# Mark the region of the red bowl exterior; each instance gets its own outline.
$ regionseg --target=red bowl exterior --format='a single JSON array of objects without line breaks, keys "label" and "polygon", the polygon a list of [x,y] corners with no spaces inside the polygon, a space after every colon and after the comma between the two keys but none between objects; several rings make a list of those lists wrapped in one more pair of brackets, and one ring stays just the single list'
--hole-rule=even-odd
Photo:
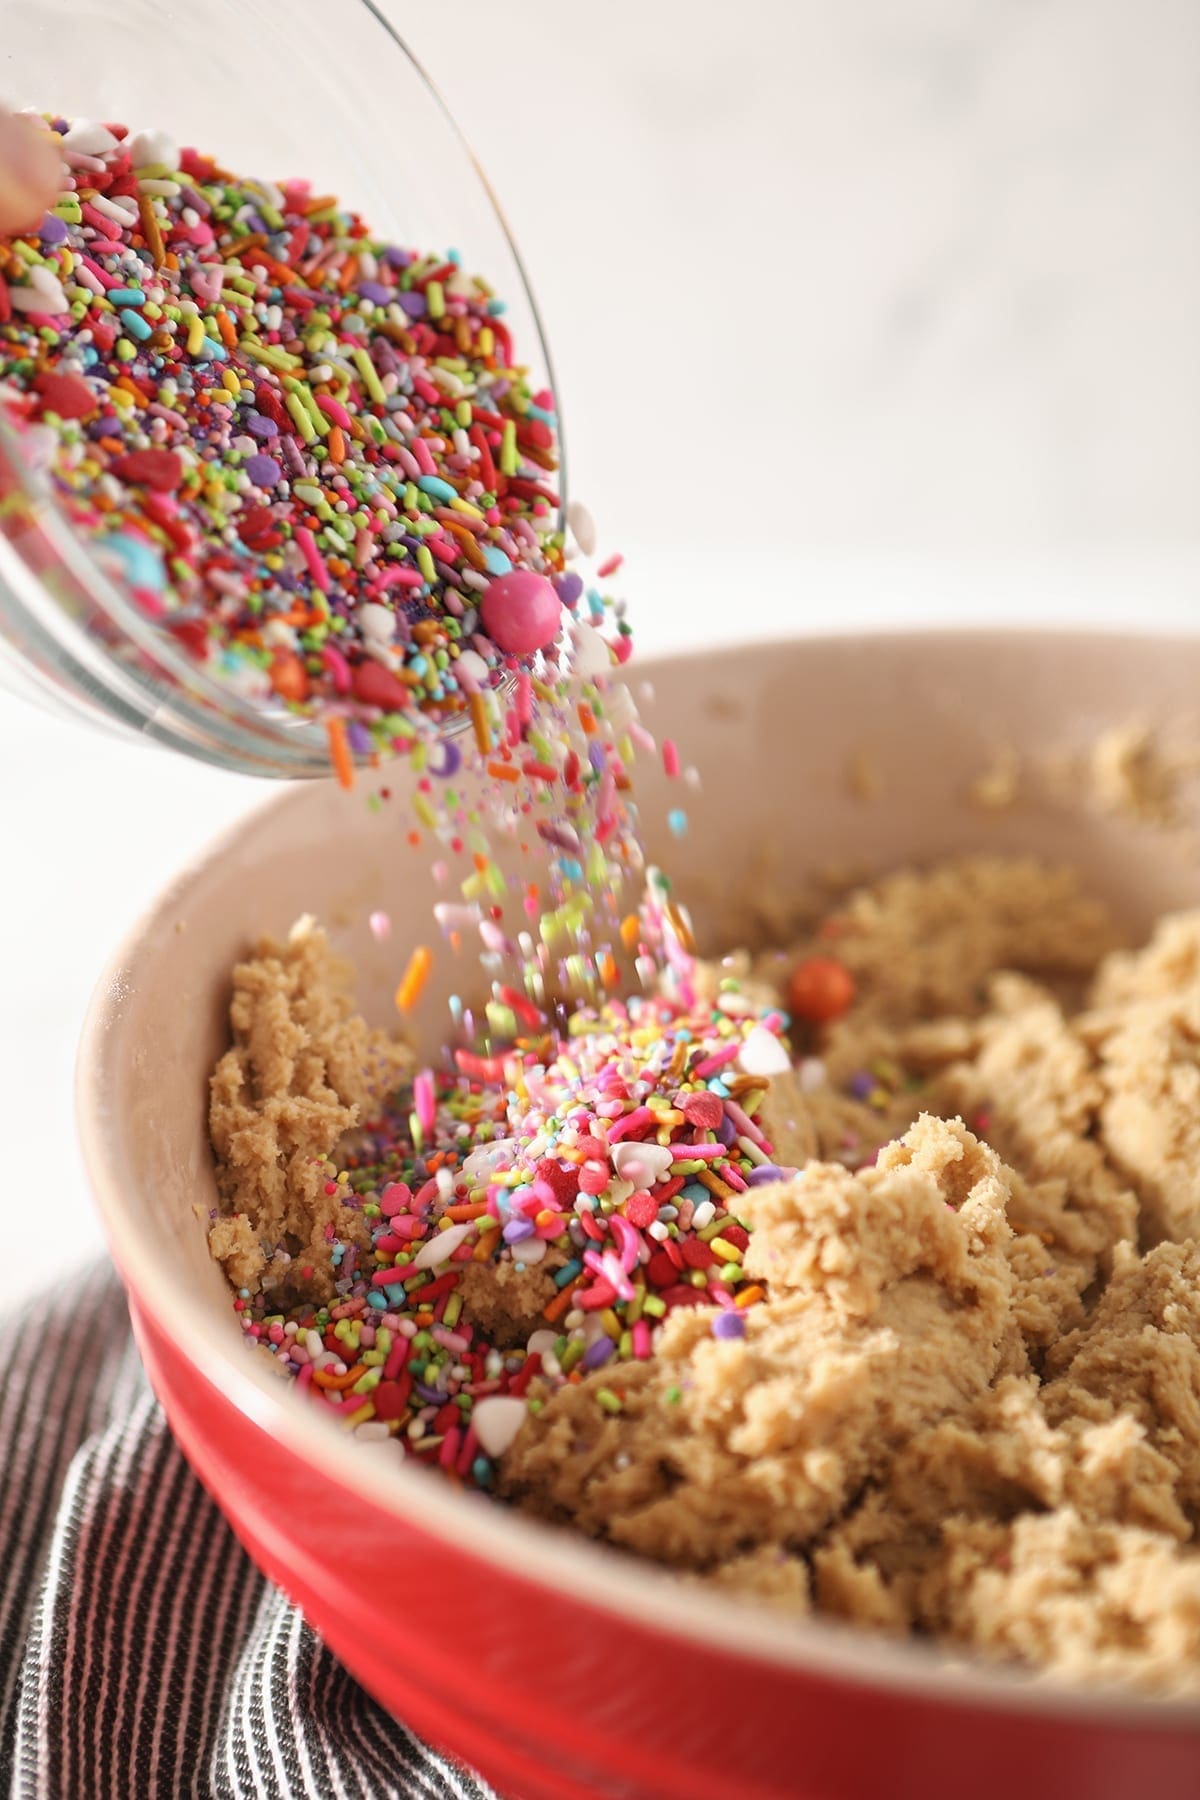
[{"label": "red bowl exterior", "polygon": [[649,1629],[504,1569],[415,1526],[399,1544],[395,1518],[276,1441],[205,1378],[137,1295],[130,1296],[135,1332],[151,1380],[182,1450],[257,1565],[288,1594],[365,1689],[416,1732],[476,1768],[510,1800],[908,1800],[1146,1800],[1194,1800],[1200,1789],[1200,1743],[1187,1730],[1115,1723],[1099,1711],[1074,1717],[959,1704],[935,1695],[891,1691],[757,1661]]}]

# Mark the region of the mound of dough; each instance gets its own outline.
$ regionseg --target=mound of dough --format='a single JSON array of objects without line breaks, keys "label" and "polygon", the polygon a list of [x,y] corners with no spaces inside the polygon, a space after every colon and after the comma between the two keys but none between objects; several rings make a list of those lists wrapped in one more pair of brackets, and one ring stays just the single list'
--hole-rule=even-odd
[{"label": "mound of dough", "polygon": [[351,994],[351,969],[333,954],[325,933],[307,917],[297,922],[284,945],[264,939],[250,959],[234,967],[230,1019],[233,1045],[218,1062],[210,1081],[209,1125],[224,1208],[209,1230],[210,1248],[234,1287],[258,1285],[268,1260],[283,1245],[306,1290],[323,1298],[333,1290],[329,1242],[336,1233],[349,1242],[369,1243],[361,1215],[326,1193],[326,1160],[373,1102],[383,1099],[411,1064],[411,1053],[381,1032],[372,1032],[356,1012]]},{"label": "mound of dough", "polygon": [[[973,859],[895,875],[856,890],[789,950],[733,957],[697,977],[714,992],[731,971],[747,993],[778,995],[797,959],[834,953],[854,974],[856,1001],[832,1026],[796,1031],[794,1069],[774,1079],[761,1109],[765,1130],[795,1177],[748,1189],[738,1208],[751,1234],[744,1263],[766,1294],[733,1324],[708,1305],[674,1310],[655,1334],[653,1356],[531,1386],[532,1409],[498,1466],[497,1491],[541,1517],[789,1612],[810,1610],[1081,1679],[1200,1695],[1200,913],[1164,921],[1146,949],[1123,950],[1112,920],[1066,873],[1024,861]],[[268,1279],[319,1300],[333,1291],[328,1242],[361,1243],[362,1216],[327,1189],[328,1158],[405,1073],[407,1054],[354,1016],[345,973],[308,920],[283,947],[267,943],[234,972],[233,1045],[212,1076],[211,1124],[223,1202],[210,1241],[235,1286]],[[520,1349],[554,1289],[549,1264],[501,1277],[481,1263],[463,1277],[464,1314],[492,1345]]]}]

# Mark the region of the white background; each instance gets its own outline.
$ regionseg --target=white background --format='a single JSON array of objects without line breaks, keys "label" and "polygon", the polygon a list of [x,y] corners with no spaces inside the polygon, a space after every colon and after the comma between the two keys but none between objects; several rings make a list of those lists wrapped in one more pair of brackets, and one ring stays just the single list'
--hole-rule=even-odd
[{"label": "white background", "polygon": [[[398,1],[389,10],[441,87],[501,193],[549,326],[569,428],[573,491],[593,505],[607,545],[626,550],[632,613],[644,648],[795,629],[940,619],[1062,619],[1192,624],[1200,609],[1200,12],[1189,0],[765,0],[506,0],[418,8]],[[0,1303],[68,1271],[98,1241],[72,1142],[71,1079],[76,1034],[91,986],[109,950],[158,885],[217,829],[257,798],[259,787],[0,702],[0,1141],[7,1154],[0,1208]]]}]

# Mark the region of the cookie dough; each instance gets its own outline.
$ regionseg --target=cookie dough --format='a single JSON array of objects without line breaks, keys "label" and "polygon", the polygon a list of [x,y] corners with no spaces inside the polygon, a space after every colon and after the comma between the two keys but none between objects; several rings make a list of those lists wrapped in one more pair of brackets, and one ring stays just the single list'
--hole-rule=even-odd
[{"label": "cookie dough", "polygon": [[273,1249],[285,1245],[294,1265],[296,1291],[331,1291],[331,1244],[336,1234],[363,1245],[369,1241],[361,1215],[326,1193],[325,1158],[360,1121],[366,1105],[389,1091],[412,1062],[411,1052],[381,1032],[371,1032],[353,1008],[350,967],[333,954],[324,933],[307,917],[299,920],[282,946],[264,939],[251,958],[235,967],[229,1013],[233,1044],[217,1065],[211,1080],[209,1125],[224,1210],[210,1228],[209,1246],[235,1288],[254,1288],[261,1280]]},{"label": "cookie dough", "polygon": [[[679,1307],[654,1332],[653,1354],[530,1384],[530,1412],[497,1461],[498,1494],[542,1518],[792,1612],[809,1610],[1077,1678],[1196,1694],[1200,1686],[1200,1033],[1200,914],[1164,921],[1146,949],[1125,949],[1112,919],[1066,872],[1018,860],[968,859],[858,887],[791,946],[700,971],[714,997],[732,970],[743,1001],[785,993],[789,969],[813,952],[840,957],[854,977],[855,1003],[833,1026],[794,1032],[792,1069],[772,1075],[760,1115],[778,1163],[799,1171],[737,1195],[745,1271],[764,1296],[734,1309]],[[320,1295],[330,1288],[329,1235],[352,1242],[361,1222],[308,1175],[403,1064],[403,1052],[365,1032],[323,943],[305,926],[284,949],[267,948],[235,973],[234,1047],[213,1076],[212,1125],[225,1211],[213,1226],[213,1248],[234,1280],[286,1236]],[[486,1260],[468,1266],[462,1311],[501,1348],[523,1343],[553,1280],[501,1277]]]}]

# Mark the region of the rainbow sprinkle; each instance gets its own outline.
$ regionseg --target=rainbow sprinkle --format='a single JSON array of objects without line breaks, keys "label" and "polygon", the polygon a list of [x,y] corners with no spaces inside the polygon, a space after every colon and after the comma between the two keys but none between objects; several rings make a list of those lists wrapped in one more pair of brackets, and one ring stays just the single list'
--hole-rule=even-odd
[{"label": "rainbow sprinkle", "polygon": [[[511,1052],[481,1080],[470,1057],[455,1075],[422,1070],[356,1138],[359,1148],[325,1171],[327,1192],[372,1221],[370,1251],[331,1237],[336,1293],[327,1304],[279,1308],[277,1292],[288,1292],[290,1260],[281,1250],[257,1293],[243,1290],[236,1303],[246,1335],[269,1349],[315,1400],[363,1437],[388,1438],[477,1488],[493,1485],[495,1465],[527,1414],[529,1384],[577,1382],[602,1367],[652,1356],[659,1323],[679,1306],[716,1305],[715,1336],[739,1335],[743,1310],[763,1297],[741,1265],[749,1234],[737,1208],[746,1187],[782,1176],[757,1116],[768,1081],[760,1072],[764,1032],[777,1044],[787,1022],[783,1014],[751,1005],[729,981],[714,1004],[659,994],[577,1011],[542,1051]],[[516,1334],[497,1342],[474,1314],[480,1274],[490,1289],[518,1295],[509,1307],[529,1318]]]},{"label": "rainbow sprinkle", "polygon": [[[377,240],[358,216],[305,183],[238,178],[209,156],[154,133],[48,116],[63,157],[62,191],[35,231],[0,243],[0,411],[48,476],[61,507],[137,606],[230,691],[284,716],[345,721],[330,730],[330,755],[343,782],[354,755],[412,749],[415,729],[468,711],[480,730],[482,697],[551,642],[582,588],[564,569],[555,403],[517,361],[499,300],[450,253],[422,253]],[[484,599],[495,582],[508,583],[522,616],[511,642],[483,623]]]}]

